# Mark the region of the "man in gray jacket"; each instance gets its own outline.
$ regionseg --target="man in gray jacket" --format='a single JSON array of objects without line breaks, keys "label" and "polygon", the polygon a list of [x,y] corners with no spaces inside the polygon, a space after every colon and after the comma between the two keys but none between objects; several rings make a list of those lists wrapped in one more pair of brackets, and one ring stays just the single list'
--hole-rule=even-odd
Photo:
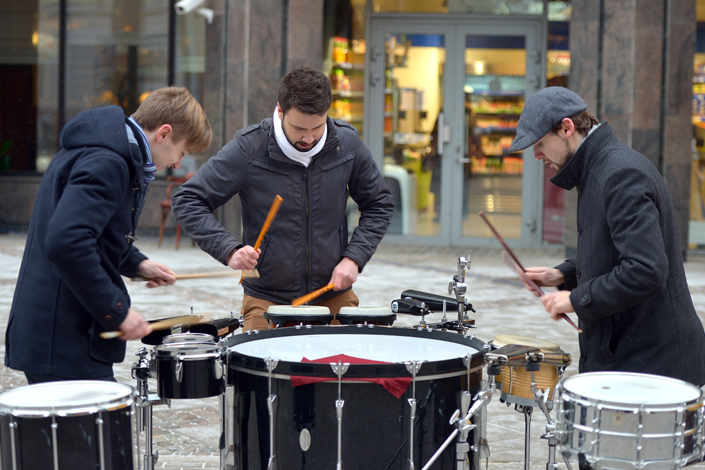
[{"label": "man in gray jacket", "polygon": [[[232,269],[259,269],[260,279],[243,279],[244,294],[242,310],[246,329],[267,329],[263,316],[270,305],[288,305],[294,299],[334,282],[334,288],[311,303],[328,307],[336,314],[342,306],[357,306],[359,302],[351,287],[387,231],[393,211],[392,197],[374,160],[355,129],[349,124],[326,116],[331,103],[330,81],[322,72],[306,67],[299,67],[286,74],[279,85],[278,102],[272,117],[239,131],[231,142],[201,167],[174,195],[172,210],[183,229],[206,252]],[[237,194],[241,198],[243,234],[241,241],[229,233],[211,213]],[[283,197],[281,206],[259,249],[253,247],[276,195]],[[346,212],[348,195],[359,205],[360,218],[349,242]]]},{"label": "man in gray jacket", "polygon": [[509,151],[518,151],[533,145],[535,157],[559,171],[550,182],[566,190],[578,188],[577,222],[578,232],[577,255],[555,268],[537,267],[527,269],[527,276],[541,286],[557,286],[559,291],[545,294],[541,299],[547,312],[557,321],[563,313],[576,312],[582,332],[580,336],[579,372],[598,371],[623,371],[647,373],[673,377],[701,386],[705,383],[705,332],[693,306],[684,271],[678,226],[672,201],[662,176],[646,157],[618,141],[607,122],[599,123],[580,96],[563,87],[548,87],[528,99],[518,124],[517,135]]}]

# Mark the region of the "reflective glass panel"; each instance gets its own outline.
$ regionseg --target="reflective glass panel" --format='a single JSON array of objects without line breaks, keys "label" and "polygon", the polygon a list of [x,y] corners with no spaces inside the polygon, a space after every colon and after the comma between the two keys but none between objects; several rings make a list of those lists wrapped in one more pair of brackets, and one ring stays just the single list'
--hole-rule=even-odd
[{"label": "reflective glass panel", "polygon": [[464,88],[465,96],[465,121],[464,152],[466,160],[463,175],[463,210],[462,237],[494,237],[486,224],[477,223],[477,213],[482,210],[505,239],[521,238],[522,226],[522,189],[523,159],[522,152],[508,153],[515,135],[517,123],[524,105],[526,64],[525,38],[521,36],[482,36],[468,35],[466,39],[465,60],[466,75]]}]

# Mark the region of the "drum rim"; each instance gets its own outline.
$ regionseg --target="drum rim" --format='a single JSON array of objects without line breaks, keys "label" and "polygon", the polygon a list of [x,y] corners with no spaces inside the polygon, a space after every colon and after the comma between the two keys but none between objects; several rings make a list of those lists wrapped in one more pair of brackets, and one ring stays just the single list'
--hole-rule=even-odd
[{"label": "drum rim", "polygon": [[[698,387],[688,382],[670,377],[651,374],[630,372],[606,371],[593,371],[591,372],[585,372],[567,377],[560,381],[557,386],[557,394],[559,391],[560,396],[567,394],[582,400],[597,404],[604,404],[622,408],[627,407],[631,408],[636,407],[642,407],[646,410],[651,409],[669,409],[680,405],[691,406],[695,404],[705,402],[705,392]],[[678,385],[685,385],[689,387],[693,390],[699,392],[699,396],[693,400],[681,401],[674,401],[666,403],[631,403],[627,402],[602,399],[588,396],[584,393],[573,390],[566,389],[565,384],[571,381],[584,380],[586,376],[602,376],[608,378],[622,377],[626,376],[633,377],[640,377]]]},{"label": "drum rim", "polygon": [[[162,344],[183,343],[188,342],[209,343],[207,342],[215,343],[215,337],[212,335],[207,333],[191,332],[184,332],[180,333],[176,333],[167,335],[162,338]],[[168,339],[180,337],[182,338],[186,337],[203,338],[203,340],[199,341],[194,340],[180,341],[167,341]]]},{"label": "drum rim", "polygon": [[[303,328],[280,328],[253,333],[249,332],[231,337],[226,344],[229,368],[257,375],[269,375],[265,359],[250,356],[231,350],[235,346],[245,342],[285,336],[302,336],[336,334],[354,334],[420,337],[442,341],[448,341],[474,348],[477,352],[471,354],[470,373],[478,372],[484,365],[484,355],[487,350],[487,343],[475,337],[467,337],[458,333],[424,329],[385,327],[370,325],[366,328],[360,328],[356,325],[326,325]],[[391,363],[387,364],[350,364],[344,376],[346,380],[375,377],[392,378],[402,377],[408,379],[411,375],[404,363]],[[329,364],[294,362],[279,360],[272,376],[279,378],[287,378],[291,376],[321,377],[338,379]],[[431,380],[441,376],[447,376],[467,374],[468,368],[464,363],[464,358],[454,358],[440,361],[424,361],[416,376],[418,380]]]},{"label": "drum rim", "polygon": [[[65,417],[93,414],[103,411],[113,411],[132,406],[137,396],[135,389],[130,385],[114,382],[95,380],[71,380],[67,381],[47,382],[28,385],[8,390],[0,394],[0,415],[11,415],[15,417],[38,418],[44,418],[52,416]],[[122,389],[124,393],[102,401],[83,404],[59,405],[8,405],[2,401],[7,394],[24,393],[28,387],[38,388],[67,387],[79,387],[88,385],[107,386],[114,389]]]},{"label": "drum rim", "polygon": [[166,343],[159,345],[154,348],[156,357],[174,357],[180,355],[184,356],[202,354],[207,354],[215,352],[222,353],[223,351],[223,347],[213,342],[182,342],[180,343]]}]

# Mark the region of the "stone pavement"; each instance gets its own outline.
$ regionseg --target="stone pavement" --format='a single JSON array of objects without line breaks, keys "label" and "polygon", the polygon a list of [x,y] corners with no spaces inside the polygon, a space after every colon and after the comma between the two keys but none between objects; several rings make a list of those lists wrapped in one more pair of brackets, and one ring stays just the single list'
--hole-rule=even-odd
[{"label": "stone pavement", "polygon": [[[552,322],[538,300],[521,286],[516,275],[502,263],[500,249],[476,249],[421,247],[382,245],[354,285],[362,307],[387,306],[406,289],[414,289],[447,296],[448,284],[456,272],[458,256],[471,256],[472,264],[467,273],[467,297],[477,311],[473,316],[478,327],[472,333],[487,342],[500,333],[534,337],[556,343],[577,361],[579,351],[576,331],[565,322]],[[156,468],[183,469],[219,469],[219,412],[217,398],[172,401],[170,409],[164,405],[154,406],[154,447],[160,456]],[[233,312],[239,316],[242,291],[235,278],[219,278],[184,280],[166,288],[148,289],[141,283],[127,282],[134,308],[151,320],[191,313],[227,317]],[[497,391],[488,407],[487,418],[488,441],[491,449],[489,468],[497,470],[519,470],[524,468],[524,416],[501,403]],[[141,239],[136,244],[149,258],[166,263],[177,273],[225,270],[223,266],[186,241],[179,250],[174,250],[174,241],[167,239],[159,249],[155,239]],[[24,234],[0,234],[0,338],[4,337],[10,307],[25,241]],[[686,268],[692,296],[700,318],[705,320],[705,257],[691,256]],[[546,418],[535,408],[531,430],[531,470],[546,469],[547,445],[540,437],[545,431]],[[553,266],[562,261],[562,249],[518,250],[517,254],[525,266]],[[125,362],[114,367],[119,382],[135,386],[130,370],[141,342],[129,342]],[[27,384],[23,374],[0,366],[0,391]],[[399,315],[395,326],[413,326],[418,318]],[[577,374],[577,364],[568,367],[566,375]],[[150,390],[157,392],[156,382],[150,379]],[[705,464],[697,464],[689,468],[705,470]],[[434,315],[426,320],[438,321],[441,315]],[[4,356],[4,341],[0,345],[0,356]]]}]

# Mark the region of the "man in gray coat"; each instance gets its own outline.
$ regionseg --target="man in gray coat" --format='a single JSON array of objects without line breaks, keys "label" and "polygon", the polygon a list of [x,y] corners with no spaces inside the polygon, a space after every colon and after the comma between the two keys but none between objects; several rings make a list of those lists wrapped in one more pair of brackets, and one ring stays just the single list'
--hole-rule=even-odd
[{"label": "man in gray coat", "polygon": [[559,171],[550,182],[566,190],[578,189],[577,223],[578,231],[577,255],[554,268],[536,267],[527,269],[527,276],[541,286],[557,286],[559,291],[545,294],[541,299],[547,312],[557,321],[563,313],[576,312],[581,326],[579,371],[624,371],[654,374],[682,379],[698,386],[705,384],[705,332],[693,306],[684,271],[678,226],[672,201],[662,176],[646,157],[618,141],[607,122],[599,123],[578,94],[561,87],[548,87],[528,99],[518,124],[517,135],[509,151],[518,151],[533,145],[535,157]]},{"label": "man in gray coat", "polygon": [[[392,197],[371,154],[352,125],[326,116],[332,100],[329,80],[322,72],[306,67],[299,67],[286,74],[279,85],[278,102],[272,117],[241,130],[218,154],[203,165],[174,195],[172,209],[183,230],[214,258],[236,270],[258,268],[260,279],[243,279],[244,293],[242,311],[245,321],[244,330],[268,328],[263,316],[270,305],[289,305],[292,300],[332,283],[335,288],[311,302],[328,307],[333,314],[344,306],[357,306],[359,302],[351,287],[387,231],[393,211]],[[237,194],[241,199],[243,229],[242,240],[230,234],[214,216],[213,211]],[[276,194],[284,199],[259,249],[255,251],[254,246]],[[360,218],[349,242],[346,212],[348,195],[359,205]]]}]

